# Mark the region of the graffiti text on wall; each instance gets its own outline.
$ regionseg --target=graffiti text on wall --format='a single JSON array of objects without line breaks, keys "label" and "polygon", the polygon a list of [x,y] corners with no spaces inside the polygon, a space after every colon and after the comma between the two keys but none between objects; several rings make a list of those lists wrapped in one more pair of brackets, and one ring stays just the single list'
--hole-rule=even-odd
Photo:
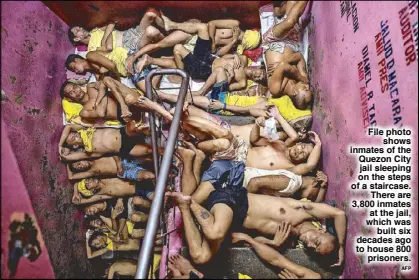
[{"label": "graffiti text on wall", "polygon": [[390,28],[386,19],[385,21],[381,21],[380,26],[381,30],[375,37],[376,48],[378,60],[382,55],[382,59],[378,63],[380,80],[381,90],[382,93],[389,92],[391,101],[393,123],[394,125],[399,124],[401,127],[402,115],[402,107],[400,106],[399,91],[397,85],[397,81],[395,65],[395,60],[393,56],[393,49],[390,36]]},{"label": "graffiti text on wall", "polygon": [[408,6],[405,7],[398,12],[401,27],[401,31],[403,38],[403,42],[405,58],[407,66],[416,61],[418,57],[418,23],[416,17],[416,22],[412,25],[410,16],[416,11],[418,6],[416,1],[410,1]]},{"label": "graffiti text on wall", "polygon": [[370,61],[368,54],[368,44],[362,50],[362,61],[358,63],[358,72],[359,80],[362,84],[360,89],[362,110],[363,122],[365,130],[369,126],[376,126],[377,124],[375,117],[375,106],[374,102],[373,97],[374,96],[373,91],[368,88],[368,84],[372,79]]},{"label": "graffiti text on wall", "polygon": [[346,19],[347,23],[349,20],[349,18],[352,14],[352,20],[353,30],[354,34],[359,28],[358,13],[356,3],[353,3],[353,1],[343,1],[341,0],[340,3],[340,7],[341,17],[343,17],[346,13]]}]

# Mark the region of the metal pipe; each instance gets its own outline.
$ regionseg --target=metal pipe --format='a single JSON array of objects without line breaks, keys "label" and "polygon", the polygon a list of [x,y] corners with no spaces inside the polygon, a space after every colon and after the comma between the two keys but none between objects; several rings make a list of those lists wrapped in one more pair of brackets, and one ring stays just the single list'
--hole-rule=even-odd
[{"label": "metal pipe", "polygon": [[[146,76],[146,93],[148,98],[152,97],[152,92],[151,79],[156,75],[169,74],[181,76],[183,78],[175,111],[169,132],[169,135],[162,160],[161,169],[158,174],[154,198],[151,207],[145,233],[140,252],[135,279],[146,279],[149,269],[150,257],[154,247],[155,237],[157,231],[159,215],[160,215],[164,199],[166,184],[169,171],[172,161],[175,146],[177,139],[180,121],[183,108],[183,104],[185,99],[189,82],[189,77],[183,70],[177,69],[154,69]],[[150,124],[152,134],[153,148],[153,159],[155,160],[158,156],[154,118],[154,114],[153,112],[149,121],[154,122]],[[156,171],[158,168],[155,161],[154,165]]]},{"label": "metal pipe", "polygon": [[[151,111],[150,114],[149,122],[151,133],[151,138],[153,154],[154,171],[156,176],[159,172],[159,155],[158,157],[159,153],[154,151],[158,151],[157,136],[156,129],[156,118],[155,111]],[[149,75],[147,75],[146,80],[146,96],[149,100],[154,101],[154,95],[153,97],[151,78],[151,76],[149,80]]]}]

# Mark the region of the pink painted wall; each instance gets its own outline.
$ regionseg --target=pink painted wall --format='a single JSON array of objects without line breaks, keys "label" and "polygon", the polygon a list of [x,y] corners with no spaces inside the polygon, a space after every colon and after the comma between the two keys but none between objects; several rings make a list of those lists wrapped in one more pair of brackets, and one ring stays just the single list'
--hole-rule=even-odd
[{"label": "pink painted wall", "polygon": [[[35,215],[30,198],[27,192],[15,157],[9,139],[4,122],[2,121],[1,134],[2,147],[1,151],[2,167],[3,176],[2,177],[2,187],[1,192],[2,198],[8,198],[2,201],[1,210],[1,233],[2,261],[1,266],[3,279],[9,277],[7,262],[9,251],[8,243],[9,239],[9,227],[11,219],[17,213],[26,213],[33,217]],[[40,233],[38,233],[42,253],[36,261],[31,262],[25,257],[21,258],[16,271],[15,278],[54,278],[54,273],[50,261],[47,250],[44,244],[44,241]]]},{"label": "pink painted wall", "polygon": [[[2,134],[2,166],[9,168],[8,173],[16,177],[2,179],[2,222],[9,220],[8,213],[15,211],[31,211],[31,206],[24,191],[24,187],[30,199],[47,248],[37,262],[31,263],[30,272],[39,277],[48,277],[52,275],[48,265],[48,252],[56,276],[60,278],[84,277],[92,274],[90,264],[86,261],[80,213],[71,204],[71,189],[67,182],[64,167],[58,160],[56,148],[62,127],[59,89],[65,78],[64,61],[71,48],[67,38],[67,25],[40,2],[2,2],[2,28],[1,33],[2,55],[2,131],[8,132]],[[333,200],[348,213],[348,241],[345,270],[343,276],[347,278],[388,278],[397,276],[395,267],[362,267],[350,244],[352,237],[359,233],[362,221],[359,214],[351,213],[348,206],[349,193],[348,183],[356,173],[354,160],[346,154],[347,145],[354,142],[366,142],[360,90],[366,80],[358,80],[358,64],[362,59],[362,49],[367,45],[371,68],[371,79],[367,87],[367,92],[373,90],[374,96],[368,103],[368,107],[375,106],[375,119],[378,125],[389,125],[393,123],[391,98],[388,91],[381,94],[379,80],[378,63],[382,56],[377,56],[374,37],[380,30],[380,21],[388,21],[393,50],[401,110],[402,124],[416,128],[414,137],[416,146],[418,119],[417,111],[418,69],[417,61],[406,66],[403,42],[398,13],[409,2],[355,2],[359,27],[354,34],[353,16],[341,15],[340,2],[315,2],[312,7],[312,21],[310,25],[310,50],[309,69],[316,100],[313,129],[319,133],[323,143],[323,166],[330,180],[328,200]],[[2,272],[7,254],[7,224],[2,224]],[[23,195],[17,199],[6,191],[13,190],[15,194],[20,187]],[[417,22],[417,9],[411,16],[411,23]],[[417,213],[417,188],[414,192],[414,206]],[[417,277],[417,269],[405,277]],[[37,269],[38,262],[46,268]],[[415,168],[417,164],[417,152],[414,159]],[[418,185],[416,180],[411,186]],[[417,262],[417,250],[414,255]]]},{"label": "pink painted wall", "polygon": [[[375,106],[375,115],[373,119],[379,126],[389,126],[393,124],[392,100],[389,91],[381,92],[378,63],[385,55],[377,55],[375,44],[375,35],[381,31],[380,21],[388,21],[390,33],[387,38],[391,40],[399,93],[398,98],[401,111],[397,116],[403,118],[397,125],[409,126],[415,130],[413,147],[417,147],[418,110],[418,60],[407,66],[399,16],[399,11],[408,5],[408,1],[395,1],[391,2],[315,1],[312,8],[312,20],[310,24],[309,39],[311,46],[309,53],[309,67],[311,83],[315,94],[314,119],[313,130],[319,133],[323,143],[323,167],[329,178],[328,200],[333,200],[348,213],[348,229],[344,278],[385,278],[396,277],[396,267],[363,267],[352,249],[353,237],[360,232],[363,219],[358,212],[349,211],[349,183],[357,173],[355,160],[346,153],[348,145],[352,143],[368,143],[364,130],[364,125],[368,125],[368,119],[364,124],[361,97],[361,87],[366,85],[366,80],[358,80],[358,63],[363,60],[362,51],[367,44],[372,79],[368,83],[366,92],[373,91],[373,97],[367,104],[368,108]],[[413,202],[415,215],[413,228],[417,228],[417,179],[411,184],[414,198]],[[357,13],[352,8],[347,21],[347,14],[341,15],[341,2],[352,2],[356,7]],[[410,17],[411,25],[418,21],[418,13],[417,8]],[[411,274],[403,275],[409,278],[417,278],[418,273],[416,268]],[[417,150],[415,151],[413,170],[417,170]],[[354,33],[354,15],[357,14],[358,27]],[[417,263],[417,245],[415,245],[414,260],[412,264]],[[418,231],[414,236],[416,244]]]},{"label": "pink painted wall", "polygon": [[[31,211],[32,206],[48,250],[44,250],[44,258],[24,267],[25,260],[20,265],[18,275],[25,277],[54,277],[51,268],[46,263],[49,255],[56,277],[63,278],[81,278],[92,275],[90,265],[86,259],[84,235],[80,226],[82,219],[81,213],[71,204],[71,188],[67,180],[64,166],[59,161],[57,154],[57,147],[62,128],[62,113],[59,89],[65,78],[64,62],[72,47],[67,38],[67,25],[46,7],[42,2],[22,1],[1,2],[1,43],[2,75],[1,79],[2,99],[1,109],[2,113],[2,131],[6,131],[8,135],[2,134],[2,167],[3,171],[2,184],[2,272],[7,273],[3,266],[7,261],[7,235],[9,215],[11,211]],[[3,149],[8,151],[7,157],[3,159]],[[14,176],[7,179],[5,173]]]}]

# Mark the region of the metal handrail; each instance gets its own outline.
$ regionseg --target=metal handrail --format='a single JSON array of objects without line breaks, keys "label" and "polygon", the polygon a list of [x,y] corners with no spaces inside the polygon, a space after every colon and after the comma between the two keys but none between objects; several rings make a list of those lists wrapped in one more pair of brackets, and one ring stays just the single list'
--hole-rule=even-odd
[{"label": "metal handrail", "polygon": [[151,81],[154,76],[166,74],[171,75],[178,75],[183,78],[175,111],[169,132],[169,136],[166,145],[162,161],[160,173],[159,170],[159,164],[157,138],[155,119],[155,111],[151,112],[149,121],[150,121],[151,136],[153,153],[154,168],[157,179],[154,197],[149,214],[147,225],[140,252],[137,265],[137,270],[135,275],[135,279],[146,279],[148,275],[150,259],[153,249],[158,226],[158,222],[163,204],[167,179],[170,167],[172,163],[172,159],[177,138],[183,105],[186,95],[189,83],[189,77],[183,70],[177,69],[153,69],[146,77],[146,97],[153,101],[152,85]]}]

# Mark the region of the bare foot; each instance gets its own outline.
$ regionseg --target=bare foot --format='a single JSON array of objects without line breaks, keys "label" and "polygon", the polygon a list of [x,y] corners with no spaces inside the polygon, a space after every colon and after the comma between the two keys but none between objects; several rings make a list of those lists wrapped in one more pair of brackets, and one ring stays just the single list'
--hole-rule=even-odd
[{"label": "bare foot", "polygon": [[132,115],[131,111],[129,110],[128,106],[121,106],[121,118],[126,122],[128,122],[130,119]]},{"label": "bare foot", "polygon": [[171,29],[172,22],[169,18],[164,15],[162,11],[160,11],[162,19],[163,19],[164,24],[164,28],[166,31],[170,31]]},{"label": "bare foot", "polygon": [[188,148],[195,152],[196,158],[205,159],[205,153],[201,150],[196,148],[192,143],[187,141],[183,141],[184,145]]},{"label": "bare foot", "polygon": [[170,257],[169,258],[169,264],[179,271],[182,275],[188,275],[191,271],[195,272],[201,279],[203,276],[203,274],[196,270],[187,259],[178,254]]},{"label": "bare foot", "polygon": [[190,196],[183,195],[181,192],[173,192],[169,195],[174,199],[175,204],[181,209],[188,209],[192,201]]},{"label": "bare foot", "polygon": [[195,156],[195,152],[193,150],[182,148],[184,147],[178,147],[177,151],[180,157],[183,162],[188,161],[192,161]]},{"label": "bare foot", "polygon": [[146,10],[146,14],[148,12],[154,13],[156,15],[155,22],[158,27],[163,28],[164,28],[164,23],[161,17],[161,13],[154,8],[151,7]]},{"label": "bare foot", "polygon": [[135,126],[135,131],[139,133],[146,133],[150,131],[150,128],[148,124],[140,123],[136,123]]},{"label": "bare foot", "polygon": [[139,97],[135,103],[132,105],[139,107],[147,107],[147,104],[149,100],[147,97],[143,96]]},{"label": "bare foot", "polygon": [[149,65],[151,60],[150,58],[151,57],[146,54],[144,54],[141,58],[136,65],[136,67],[135,72],[137,73],[141,73],[141,72],[144,68],[144,67]]},{"label": "bare foot", "polygon": [[236,243],[242,241],[246,241],[249,237],[250,239],[250,236],[244,233],[235,232],[237,233],[233,233],[231,234],[232,242],[232,243]]},{"label": "bare foot", "polygon": [[168,266],[169,269],[172,273],[172,277],[181,277],[182,275],[179,270],[174,267],[174,266],[169,263]]}]

